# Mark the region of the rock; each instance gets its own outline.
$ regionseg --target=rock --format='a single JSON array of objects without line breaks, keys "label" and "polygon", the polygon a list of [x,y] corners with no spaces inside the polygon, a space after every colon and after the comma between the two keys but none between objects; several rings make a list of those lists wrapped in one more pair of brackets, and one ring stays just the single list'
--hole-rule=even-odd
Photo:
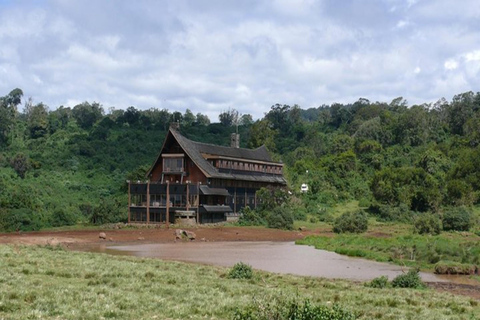
[{"label": "rock", "polygon": [[54,238],[50,238],[52,239],[47,240],[47,244],[51,246],[58,246],[59,244],[59,243],[58,239]]},{"label": "rock", "polygon": [[176,229],[174,233],[175,236],[175,240],[178,240],[182,239],[183,232],[184,231],[180,229]]},{"label": "rock", "polygon": [[199,239],[203,242],[205,242],[207,240],[204,238]]},{"label": "rock", "polygon": [[195,240],[196,238],[196,234],[194,232],[190,231],[184,231],[186,235],[189,240]]},{"label": "rock", "polygon": [[111,242],[113,242],[113,238],[111,238],[107,239]]},{"label": "rock", "polygon": [[143,237],[138,237],[138,240],[145,240],[145,238]]},{"label": "rock", "polygon": [[104,239],[105,241],[106,237],[106,233],[102,232],[99,233],[99,238],[102,239]]},{"label": "rock", "polygon": [[305,231],[307,228],[304,226],[302,226],[297,229],[300,231]]}]

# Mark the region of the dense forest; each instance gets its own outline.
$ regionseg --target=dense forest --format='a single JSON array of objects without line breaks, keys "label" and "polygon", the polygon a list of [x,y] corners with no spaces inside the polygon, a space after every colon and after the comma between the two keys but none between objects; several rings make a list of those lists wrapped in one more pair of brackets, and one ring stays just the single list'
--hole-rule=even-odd
[{"label": "dense forest", "polygon": [[[203,142],[228,145],[230,133],[240,131],[242,147],[256,147],[265,144],[277,160],[285,163],[285,174],[295,198],[299,218],[316,214],[321,210],[349,200],[356,200],[385,219],[407,215],[411,212],[442,212],[445,208],[477,205],[480,197],[480,93],[467,92],[456,95],[451,102],[441,98],[437,103],[408,106],[402,97],[389,102],[372,102],[363,98],[350,104],[331,104],[305,110],[298,106],[276,104],[260,119],[254,122],[250,115],[241,115],[233,109],[223,111],[214,124],[201,112],[195,115],[188,109],[183,113],[159,109],[139,110],[134,107],[122,110],[111,108],[106,112],[101,104],[85,102],[71,108],[61,106],[52,111],[42,103],[35,104],[32,99],[24,99],[22,89],[15,89],[0,99],[0,231],[30,230],[80,223],[106,223],[126,220],[126,179],[145,179],[142,175],[155,159],[171,122],[179,122],[182,133],[190,139]],[[307,194],[298,194],[302,182],[311,188]]]}]

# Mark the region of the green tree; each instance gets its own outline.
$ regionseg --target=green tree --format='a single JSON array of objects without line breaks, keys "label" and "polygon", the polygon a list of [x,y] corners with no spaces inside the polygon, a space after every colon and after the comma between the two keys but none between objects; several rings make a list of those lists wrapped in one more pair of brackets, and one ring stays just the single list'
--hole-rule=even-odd
[{"label": "green tree", "polygon": [[98,103],[94,102],[92,104],[85,102],[75,106],[72,111],[72,117],[77,121],[78,125],[84,129],[90,129],[97,121],[101,119],[104,113],[102,106]]}]

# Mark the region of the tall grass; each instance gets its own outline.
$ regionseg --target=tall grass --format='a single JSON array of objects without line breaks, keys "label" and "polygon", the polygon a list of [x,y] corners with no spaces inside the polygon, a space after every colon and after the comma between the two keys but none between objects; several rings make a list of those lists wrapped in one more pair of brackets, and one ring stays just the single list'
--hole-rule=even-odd
[{"label": "tall grass", "polygon": [[0,319],[232,319],[235,311],[247,308],[255,301],[272,301],[280,297],[286,299],[310,300],[312,304],[322,306],[339,305],[346,310],[355,313],[359,319],[472,319],[480,313],[478,302],[465,297],[457,297],[428,290],[380,289],[367,288],[360,284],[346,281],[280,275],[256,271],[252,279],[246,280],[228,279],[228,269],[223,268],[129,257],[65,251],[59,248],[42,247],[0,246]]}]

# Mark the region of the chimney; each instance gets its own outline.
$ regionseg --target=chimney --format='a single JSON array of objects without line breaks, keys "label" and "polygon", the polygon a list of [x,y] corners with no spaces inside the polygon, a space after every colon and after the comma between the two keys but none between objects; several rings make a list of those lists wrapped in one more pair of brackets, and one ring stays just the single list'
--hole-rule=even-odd
[{"label": "chimney", "polygon": [[180,124],[177,120],[177,122],[171,122],[170,125],[170,129],[175,130],[179,130],[180,128]]},{"label": "chimney", "polygon": [[239,148],[240,144],[240,134],[236,133],[232,133],[231,136],[231,147],[234,148]]}]

